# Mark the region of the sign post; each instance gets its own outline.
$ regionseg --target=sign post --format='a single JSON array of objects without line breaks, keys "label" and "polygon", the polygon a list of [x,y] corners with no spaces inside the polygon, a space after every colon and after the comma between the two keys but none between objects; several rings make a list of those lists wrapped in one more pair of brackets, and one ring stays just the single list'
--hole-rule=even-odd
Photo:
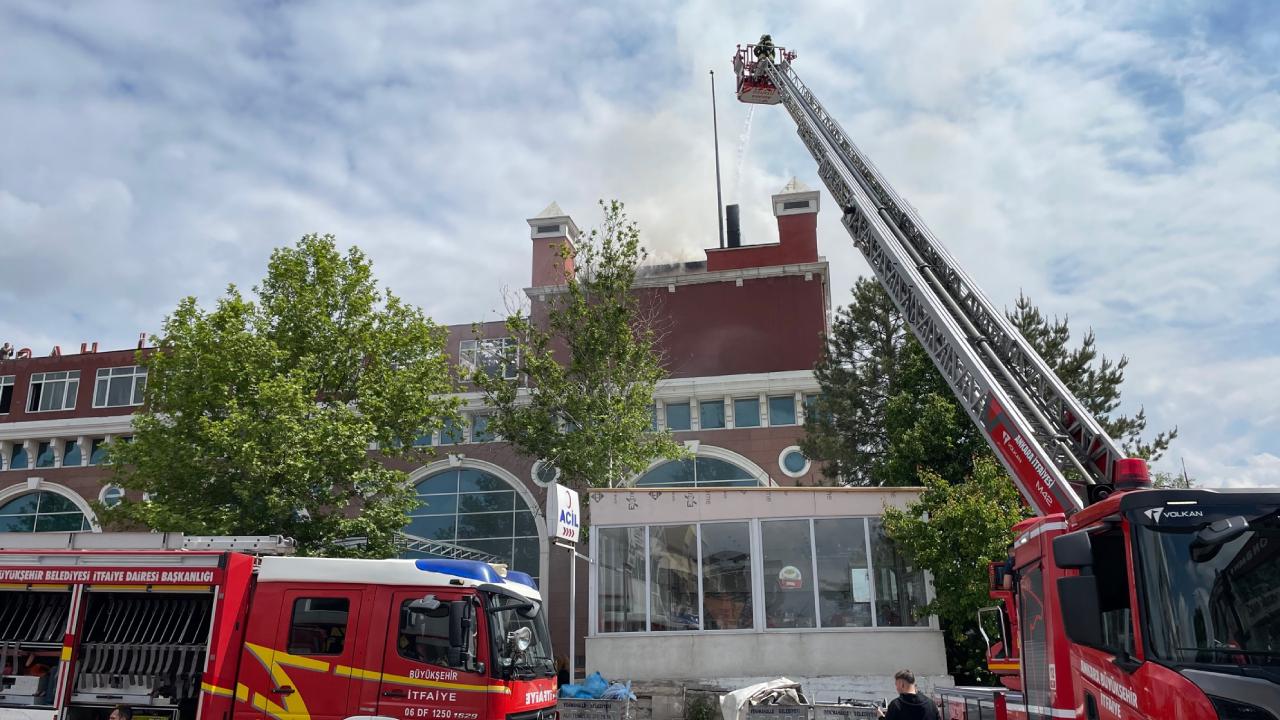
[{"label": "sign post", "polygon": [[581,513],[579,493],[556,482],[549,486],[546,507],[546,520],[549,533],[556,545],[568,550],[570,557],[569,646],[569,683],[574,683],[576,667],[576,567],[578,559],[590,559],[577,553],[576,546],[581,532],[580,523]]}]

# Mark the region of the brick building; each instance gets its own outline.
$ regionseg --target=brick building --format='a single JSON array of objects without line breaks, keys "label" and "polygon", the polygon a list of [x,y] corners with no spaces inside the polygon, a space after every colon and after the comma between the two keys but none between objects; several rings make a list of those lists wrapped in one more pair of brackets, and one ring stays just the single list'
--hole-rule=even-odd
[{"label": "brick building", "polygon": [[[661,325],[661,349],[669,374],[654,393],[654,426],[669,429],[693,454],[688,460],[656,462],[633,482],[656,493],[672,488],[724,489],[819,485],[819,472],[798,450],[804,414],[818,389],[812,370],[819,357],[830,308],[829,269],[816,244],[819,195],[794,180],[771,199],[779,233],[777,242],[706,250],[706,260],[642,267],[634,290]],[[114,501],[122,491],[109,485],[101,460],[108,443],[126,441],[147,380],[134,351],[85,352],[0,361],[0,531],[91,530],[98,526],[88,500]],[[401,464],[424,502],[406,521],[406,536],[423,540],[406,554],[427,555],[449,545],[500,560],[539,579],[546,595],[554,642],[562,650],[568,642],[568,554],[550,544],[541,509],[556,470],[496,439],[486,430],[488,413],[478,392],[462,392],[462,421],[417,441],[435,448],[435,459],[423,465]],[[547,298],[563,290],[564,265],[557,250],[580,237],[576,222],[554,203],[528,222],[531,245],[530,285],[525,290],[535,314]],[[472,324],[451,325],[447,351],[461,367],[485,366],[493,372],[509,372],[502,362],[511,352],[502,323],[486,323],[477,336]],[[578,566],[578,658],[585,656],[584,630],[592,613],[586,563]]]}]

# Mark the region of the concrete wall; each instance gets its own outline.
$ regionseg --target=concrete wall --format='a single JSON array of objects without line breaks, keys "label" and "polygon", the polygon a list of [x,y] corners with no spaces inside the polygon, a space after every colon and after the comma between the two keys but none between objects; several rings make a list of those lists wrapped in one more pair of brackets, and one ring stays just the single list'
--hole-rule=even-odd
[{"label": "concrete wall", "polygon": [[736,633],[657,636],[604,635],[587,638],[588,666],[591,671],[600,671],[605,677],[635,680],[700,679],[767,677],[881,676],[891,678],[898,669],[909,668],[919,675],[945,676],[947,671],[942,633],[931,629],[877,629],[860,631]]}]

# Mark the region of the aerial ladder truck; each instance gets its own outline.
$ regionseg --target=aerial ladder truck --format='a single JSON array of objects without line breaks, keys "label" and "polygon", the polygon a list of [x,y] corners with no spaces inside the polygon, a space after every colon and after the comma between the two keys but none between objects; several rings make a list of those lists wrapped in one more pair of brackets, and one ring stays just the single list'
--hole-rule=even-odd
[{"label": "aerial ladder truck", "polygon": [[944,692],[944,710],[951,719],[1006,719],[1280,720],[1280,490],[1152,490],[1145,460],[1128,457],[1007,318],[979,288],[795,73],[794,52],[767,44],[739,46],[733,59],[740,102],[784,105],[841,212],[843,226],[971,419],[975,422],[1035,516],[1018,524],[1008,560],[990,565],[991,595],[1003,603],[989,610],[1000,637],[988,639],[988,664],[1004,687]]}]

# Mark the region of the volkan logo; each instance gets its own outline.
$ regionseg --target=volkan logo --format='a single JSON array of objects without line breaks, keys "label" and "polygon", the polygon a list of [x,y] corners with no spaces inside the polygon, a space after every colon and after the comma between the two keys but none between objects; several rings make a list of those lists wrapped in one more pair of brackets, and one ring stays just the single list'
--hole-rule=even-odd
[{"label": "volkan logo", "polygon": [[1147,509],[1144,514],[1155,523],[1159,524],[1162,519],[1199,518],[1205,517],[1203,510],[1168,510],[1164,507]]}]

